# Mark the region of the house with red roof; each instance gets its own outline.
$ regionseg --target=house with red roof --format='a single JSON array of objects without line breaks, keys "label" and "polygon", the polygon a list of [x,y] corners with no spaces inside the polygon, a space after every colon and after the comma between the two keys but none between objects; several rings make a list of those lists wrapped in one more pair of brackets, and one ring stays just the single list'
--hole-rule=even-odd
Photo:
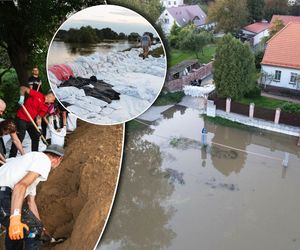
[{"label": "house with red roof", "polygon": [[264,75],[270,76],[268,84],[274,87],[282,88],[286,88],[296,90],[300,90],[300,23],[289,23],[281,30],[268,41],[267,45],[263,59],[261,63],[263,76]]},{"label": "house with red roof", "polygon": [[270,25],[267,21],[263,21],[261,22],[257,22],[246,26],[242,28],[240,33],[239,36],[242,41],[247,41],[249,42],[251,46],[255,46],[259,44],[263,38],[269,36],[269,29]]},{"label": "house with red roof", "polygon": [[272,25],[273,22],[277,19],[281,20],[283,23],[285,27],[288,23],[292,22],[295,23],[300,23],[300,16],[296,16],[282,15],[273,15],[270,23]]},{"label": "house with red roof", "polygon": [[159,18],[158,21],[161,25],[162,28],[165,33],[165,34],[169,34],[173,25],[174,25],[175,22],[179,27],[182,27],[190,23],[194,23],[198,28],[206,28],[210,26],[207,22],[207,16],[203,10],[198,6],[200,5],[181,5],[179,6],[174,6],[165,8],[165,9]]}]

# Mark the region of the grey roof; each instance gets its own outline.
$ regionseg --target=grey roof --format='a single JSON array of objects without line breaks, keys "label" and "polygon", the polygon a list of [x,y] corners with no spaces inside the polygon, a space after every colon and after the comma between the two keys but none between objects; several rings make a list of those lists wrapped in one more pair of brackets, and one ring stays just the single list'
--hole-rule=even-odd
[{"label": "grey roof", "polygon": [[186,25],[188,22],[196,20],[196,25],[202,25],[206,23],[207,16],[204,12],[199,6],[200,5],[182,5],[184,6],[173,7],[167,8],[167,10],[173,17],[180,26]]},{"label": "grey roof", "polygon": [[198,60],[197,59],[194,59],[190,60],[185,60],[174,66],[168,69],[168,74],[172,75],[177,73],[180,72],[181,72],[188,67],[194,65],[198,63]]}]

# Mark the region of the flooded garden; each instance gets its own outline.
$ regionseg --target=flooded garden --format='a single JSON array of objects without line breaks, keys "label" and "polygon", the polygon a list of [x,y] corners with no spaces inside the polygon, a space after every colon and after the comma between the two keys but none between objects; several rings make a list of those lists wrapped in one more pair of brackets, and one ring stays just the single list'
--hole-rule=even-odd
[{"label": "flooded garden", "polygon": [[[125,151],[118,192],[110,219],[98,250],[128,249],[166,249],[243,250],[263,249],[281,250],[300,249],[300,226],[299,206],[300,170],[299,165],[300,149],[296,147],[295,137],[272,133],[257,129],[249,130],[226,127],[207,121],[199,114],[199,110],[176,105],[162,112],[160,118],[153,122],[141,121],[140,128],[127,131]],[[201,144],[201,131],[204,126],[208,132],[208,144],[205,148]],[[287,152],[289,156],[288,168],[283,167],[282,162]]]}]

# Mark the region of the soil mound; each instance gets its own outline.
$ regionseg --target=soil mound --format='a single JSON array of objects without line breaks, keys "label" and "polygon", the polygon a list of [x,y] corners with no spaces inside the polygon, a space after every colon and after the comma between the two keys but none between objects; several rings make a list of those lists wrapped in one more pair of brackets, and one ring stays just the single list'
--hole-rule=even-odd
[{"label": "soil mound", "polygon": [[50,233],[55,237],[68,237],[67,241],[50,248],[55,250],[70,249],[77,250],[93,249],[100,235],[107,217],[111,204],[117,181],[120,166],[123,138],[123,125],[111,126],[98,126],[81,122],[75,132],[67,138],[65,156],[61,166],[50,175],[47,182],[40,184],[40,190],[38,191],[37,202],[43,223]]}]

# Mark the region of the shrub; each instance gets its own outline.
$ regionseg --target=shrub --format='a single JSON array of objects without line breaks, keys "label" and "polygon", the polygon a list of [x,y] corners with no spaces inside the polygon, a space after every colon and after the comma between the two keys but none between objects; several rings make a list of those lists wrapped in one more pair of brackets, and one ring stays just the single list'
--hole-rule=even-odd
[{"label": "shrub", "polygon": [[281,110],[285,112],[291,113],[300,114],[300,103],[294,103],[288,102],[290,103],[286,103],[281,106]]},{"label": "shrub", "polygon": [[256,98],[261,96],[261,88],[257,86],[254,87],[254,88],[245,94],[245,97],[248,98]]}]

